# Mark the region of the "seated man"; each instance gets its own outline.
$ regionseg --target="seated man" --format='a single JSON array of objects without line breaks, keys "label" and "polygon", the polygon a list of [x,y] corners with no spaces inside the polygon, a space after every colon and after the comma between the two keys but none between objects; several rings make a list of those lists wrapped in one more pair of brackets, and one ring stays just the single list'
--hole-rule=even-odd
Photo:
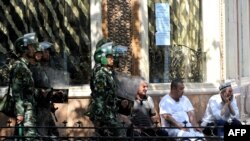
[{"label": "seated man", "polygon": [[154,107],[154,103],[153,98],[148,95],[147,94],[148,85],[146,81],[142,78],[136,96],[136,98],[133,105],[132,112],[132,123],[137,127],[145,127],[145,129],[141,128],[143,129],[137,130],[140,134],[140,136],[168,136],[168,134],[166,131],[158,130],[154,129],[153,127],[157,126],[153,123],[157,120],[156,112]]},{"label": "seated man", "polygon": [[[159,104],[160,115],[163,128],[164,127],[176,127],[174,128],[166,128],[164,129],[168,131],[169,136],[174,137],[204,137],[203,133],[200,131],[202,131],[199,127],[195,117],[194,110],[194,109],[190,101],[187,97],[183,95],[184,93],[184,85],[182,80],[180,79],[176,79],[171,82],[171,86],[170,93],[164,96],[161,100]],[[185,128],[185,126],[188,127],[194,127],[192,128]],[[186,122],[186,125],[183,123]]]},{"label": "seated man", "polygon": [[[138,85],[132,85],[135,86],[137,89],[137,93],[136,91],[135,99],[132,104],[123,104],[125,105],[129,105],[125,108],[130,109],[131,113],[127,114],[125,113],[129,113],[124,111],[129,111],[124,108],[120,108],[121,111],[123,111],[123,114],[128,116],[131,115],[131,121],[134,126],[134,129],[133,134],[136,136],[168,136],[168,133],[164,130],[163,130],[156,128],[155,122],[157,121],[157,117],[156,112],[154,105],[154,102],[151,96],[147,95],[148,85],[144,78],[140,77],[138,77]],[[128,134],[130,137],[132,133],[131,130],[128,130]]]},{"label": "seated man", "polygon": [[[219,94],[215,95],[213,95],[209,100],[206,109],[205,114],[202,120],[201,126],[212,126],[210,125],[223,126],[228,124],[235,125],[241,125],[241,122],[237,119],[239,119],[239,109],[238,109],[236,101],[233,95],[233,90],[231,86],[231,83],[228,82],[228,83],[221,84],[219,88],[220,92]],[[207,128],[205,128],[204,133],[209,135],[213,134],[219,136],[224,136],[224,129],[222,128],[215,128],[211,133],[207,132],[211,130]]]}]

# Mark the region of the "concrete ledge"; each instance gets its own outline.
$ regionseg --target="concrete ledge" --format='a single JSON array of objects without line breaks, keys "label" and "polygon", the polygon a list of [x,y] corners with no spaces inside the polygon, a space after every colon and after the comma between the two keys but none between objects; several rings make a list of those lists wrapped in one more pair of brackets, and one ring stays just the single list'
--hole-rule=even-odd
[{"label": "concrete ledge", "polygon": [[[215,85],[210,83],[186,83],[185,86],[185,94],[189,95],[192,94],[205,94],[218,93],[218,91]],[[89,84],[83,84],[85,85],[77,86],[73,86],[57,87],[57,89],[61,89],[59,88],[65,89],[69,89],[69,99],[76,98],[90,97],[91,92]],[[151,95],[163,95],[167,93],[169,93],[170,88],[170,84],[168,83],[158,83],[156,84],[153,83],[149,84],[148,94]],[[7,91],[7,87],[0,87],[0,99]]]},{"label": "concrete ledge", "polygon": [[[186,95],[199,94],[205,94],[218,93],[218,89],[214,84],[210,83],[185,83],[185,93]],[[164,94],[169,93],[170,89],[170,83],[160,83],[156,84],[149,84],[149,88],[148,93],[150,95],[160,95]]]}]

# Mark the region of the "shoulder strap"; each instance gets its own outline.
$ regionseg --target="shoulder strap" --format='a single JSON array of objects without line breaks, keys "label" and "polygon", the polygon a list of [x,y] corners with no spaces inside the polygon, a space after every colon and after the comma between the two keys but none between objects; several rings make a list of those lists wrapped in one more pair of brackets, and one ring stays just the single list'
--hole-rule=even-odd
[{"label": "shoulder strap", "polygon": [[9,82],[7,94],[10,95],[10,89],[12,82],[13,69],[12,67],[10,73],[9,78]]}]

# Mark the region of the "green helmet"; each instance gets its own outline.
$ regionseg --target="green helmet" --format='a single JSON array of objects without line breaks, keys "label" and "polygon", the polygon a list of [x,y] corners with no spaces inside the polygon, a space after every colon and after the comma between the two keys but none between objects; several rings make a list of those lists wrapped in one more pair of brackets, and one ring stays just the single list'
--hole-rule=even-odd
[{"label": "green helmet", "polygon": [[122,55],[120,54],[124,54],[127,50],[127,47],[119,45],[114,45],[113,42],[109,42],[104,44],[103,45],[96,49],[96,50],[94,54],[94,59],[96,63],[99,63],[103,65],[107,65],[108,61],[107,60],[107,55],[111,55],[113,56],[115,61],[118,62],[115,60],[118,60],[118,57]]},{"label": "green helmet", "polygon": [[15,42],[15,47],[16,53],[20,54],[24,53],[25,50],[27,50],[27,46],[32,44],[37,51],[38,47],[38,40],[36,34],[37,33],[27,33],[29,34],[24,34],[23,36],[18,38]]},{"label": "green helmet", "polygon": [[107,55],[113,55],[113,51],[112,48],[113,42],[110,42],[106,43],[102,45],[98,48],[96,50],[94,54],[94,59],[96,63],[99,63],[103,65],[107,65],[108,63],[107,59]]}]

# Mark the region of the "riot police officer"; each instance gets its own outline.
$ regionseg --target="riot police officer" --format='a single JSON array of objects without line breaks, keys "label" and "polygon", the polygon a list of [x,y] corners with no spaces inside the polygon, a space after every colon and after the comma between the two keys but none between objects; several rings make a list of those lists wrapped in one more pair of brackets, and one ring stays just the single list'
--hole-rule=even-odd
[{"label": "riot police officer", "polygon": [[58,132],[57,128],[52,128],[56,126],[54,120],[52,116],[51,111],[54,112],[55,108],[51,100],[52,93],[52,88],[50,83],[50,79],[45,69],[48,69],[44,66],[46,66],[46,62],[48,62],[50,57],[48,56],[50,55],[48,50],[51,48],[52,48],[53,44],[49,42],[45,41],[39,43],[39,48],[40,48],[42,52],[42,56],[40,64],[38,70],[37,76],[34,76],[34,79],[38,81],[36,84],[36,86],[39,90],[39,99],[37,102],[37,111],[39,111],[37,114],[37,120],[38,118],[37,125],[39,126],[48,127],[50,128],[39,128],[38,131],[42,136],[50,136],[50,138],[43,139],[46,140],[52,140],[58,136],[59,136],[59,132]]},{"label": "riot police officer", "polygon": [[[90,87],[92,92],[91,95],[92,98],[88,113],[87,111],[87,114],[90,118],[96,127],[120,127],[122,126],[121,122],[117,119],[118,113],[118,105],[117,107],[118,98],[115,92],[116,90],[116,84],[114,80],[113,72],[114,62],[114,54],[117,54],[114,50],[115,46],[114,46],[113,42],[105,42],[107,43],[102,43],[97,46],[97,48],[94,54],[94,58],[96,65],[92,71],[92,74],[90,82]],[[99,129],[95,131],[101,136],[125,136],[125,130],[117,128],[117,129],[111,128],[113,129],[107,128],[105,129],[103,128]]]},{"label": "riot police officer", "polygon": [[15,61],[11,70],[10,79],[11,86],[12,90],[12,94],[15,100],[15,104],[16,120],[17,124],[26,127],[21,130],[20,129],[19,135],[24,135],[26,138],[26,140],[31,140],[37,136],[37,133],[35,128],[28,128],[31,127],[36,126],[36,121],[35,108],[36,104],[35,100],[36,90],[34,86],[34,81],[32,75],[32,73],[28,67],[29,63],[30,65],[30,61],[33,58],[38,46],[38,41],[37,37],[35,33],[28,33],[19,38],[15,41],[15,49],[17,56],[18,54],[18,59]]}]

